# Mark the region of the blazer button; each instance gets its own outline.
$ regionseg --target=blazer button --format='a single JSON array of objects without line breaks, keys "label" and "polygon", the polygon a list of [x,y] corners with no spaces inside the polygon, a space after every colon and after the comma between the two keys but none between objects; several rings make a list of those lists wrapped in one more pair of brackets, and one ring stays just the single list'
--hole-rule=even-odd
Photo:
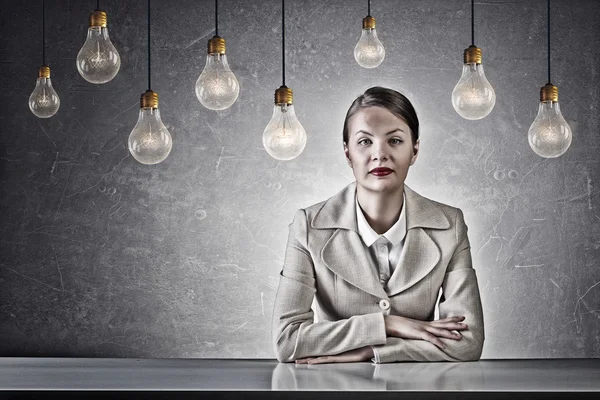
[{"label": "blazer button", "polygon": [[381,299],[379,303],[380,308],[384,310],[388,310],[390,307],[390,303],[389,301],[385,299]]}]

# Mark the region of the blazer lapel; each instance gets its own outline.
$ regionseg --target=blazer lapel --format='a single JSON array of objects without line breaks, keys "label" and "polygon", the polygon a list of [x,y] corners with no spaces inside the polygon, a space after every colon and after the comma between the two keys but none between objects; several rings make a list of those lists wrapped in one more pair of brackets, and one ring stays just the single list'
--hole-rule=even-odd
[{"label": "blazer lapel", "polygon": [[316,229],[337,229],[321,249],[321,257],[327,268],[352,285],[364,291],[380,298],[386,298],[387,296],[378,278],[377,268],[358,232],[356,217],[355,192],[356,188],[356,182],[352,182],[341,191],[327,200],[311,221],[311,226]]},{"label": "blazer lapel", "polygon": [[441,251],[437,245],[422,228],[413,228],[407,232],[400,260],[388,282],[386,287],[386,291],[389,296],[395,295],[411,287],[432,271],[439,261],[441,257]]},{"label": "blazer lapel", "polygon": [[310,223],[311,227],[317,229],[337,229],[321,249],[321,258],[327,267],[346,281],[362,290],[380,298],[384,298],[401,292],[412,286],[428,274],[440,260],[441,252],[438,246],[423,228],[438,229],[446,229],[450,227],[450,223],[442,210],[432,201],[421,196],[405,185],[404,189],[406,210],[407,232],[400,261],[389,281],[385,291],[380,282],[376,265],[358,232],[355,200],[356,182],[352,182],[342,190],[327,200],[315,214]]},{"label": "blazer lapel", "polygon": [[341,229],[337,229],[326,243],[321,252],[321,257],[325,265],[333,272],[349,283],[358,288],[379,298],[387,298],[387,295],[377,276],[377,268],[359,234],[353,231]]},{"label": "blazer lapel", "polygon": [[407,231],[400,260],[387,284],[386,291],[390,297],[411,287],[430,273],[440,260],[441,256],[441,251],[438,245],[424,229],[449,229],[450,223],[444,212],[432,201],[420,195],[405,185],[405,197],[407,225]]}]

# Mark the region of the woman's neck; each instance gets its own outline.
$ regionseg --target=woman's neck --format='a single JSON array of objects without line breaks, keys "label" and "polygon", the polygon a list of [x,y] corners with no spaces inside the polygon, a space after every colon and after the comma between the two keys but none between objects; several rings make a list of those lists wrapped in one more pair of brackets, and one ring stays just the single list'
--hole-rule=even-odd
[{"label": "woman's neck", "polygon": [[361,186],[357,186],[357,198],[359,205],[363,212],[367,221],[374,231],[381,235],[391,228],[398,220],[404,203],[403,186],[397,191],[384,193],[365,190]]}]

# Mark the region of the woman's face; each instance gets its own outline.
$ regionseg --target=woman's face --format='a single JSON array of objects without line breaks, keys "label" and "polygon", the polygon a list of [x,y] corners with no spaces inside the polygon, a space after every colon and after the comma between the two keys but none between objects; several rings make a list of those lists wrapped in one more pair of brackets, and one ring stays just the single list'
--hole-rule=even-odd
[{"label": "woman's face", "polygon": [[[383,107],[368,107],[360,110],[348,120],[348,142],[344,144],[344,150],[347,158],[348,158],[358,185],[369,191],[380,192],[392,192],[402,189],[409,168],[417,160],[419,140],[413,145],[411,132],[409,127],[403,119],[399,118]],[[388,168],[392,171],[386,175],[375,175],[374,168]]]}]

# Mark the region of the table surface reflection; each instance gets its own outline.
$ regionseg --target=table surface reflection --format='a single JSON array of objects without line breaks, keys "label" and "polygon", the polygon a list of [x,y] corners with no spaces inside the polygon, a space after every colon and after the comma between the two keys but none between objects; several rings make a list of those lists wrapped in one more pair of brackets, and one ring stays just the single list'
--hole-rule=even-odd
[{"label": "table surface reflection", "polygon": [[333,390],[364,391],[600,391],[600,359],[572,359],[482,360],[475,362],[453,363],[403,363],[383,364],[361,363],[310,365],[281,364],[274,360],[224,359],[120,359],[98,358],[10,358],[0,358],[0,390],[208,390],[213,391],[262,390],[308,390],[312,391]]}]

